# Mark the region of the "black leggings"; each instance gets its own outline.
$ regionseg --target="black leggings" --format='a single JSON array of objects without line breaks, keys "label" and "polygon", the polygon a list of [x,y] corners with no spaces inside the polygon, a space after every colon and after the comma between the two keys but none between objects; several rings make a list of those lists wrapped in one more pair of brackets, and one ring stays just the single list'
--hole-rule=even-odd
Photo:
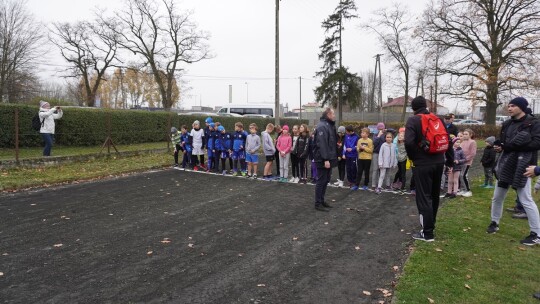
[{"label": "black leggings", "polygon": [[300,173],[299,177],[303,179],[307,177],[306,159],[307,158],[300,158],[298,159],[299,165]]},{"label": "black leggings", "polygon": [[464,184],[466,191],[470,191],[470,183],[468,179],[468,172],[470,168],[470,165],[467,165],[465,169],[462,171],[462,175]]},{"label": "black leggings", "polygon": [[344,181],[345,175],[346,159],[340,159],[342,160],[338,160],[338,170],[339,180]]},{"label": "black leggings", "polygon": [[365,174],[364,185],[367,186],[369,185],[369,176],[372,159],[358,159],[357,164],[357,166],[356,185],[359,186],[362,177],[362,173],[364,173]]},{"label": "black leggings", "polygon": [[296,154],[293,154],[291,152],[292,175],[294,177],[299,177],[300,174],[299,169],[299,159]]},{"label": "black leggings", "polygon": [[406,165],[407,161],[406,160],[404,161],[398,162],[398,170],[395,175],[394,180],[393,182],[395,183],[399,180],[402,184],[401,183],[401,188],[402,190],[405,189],[406,177]]}]

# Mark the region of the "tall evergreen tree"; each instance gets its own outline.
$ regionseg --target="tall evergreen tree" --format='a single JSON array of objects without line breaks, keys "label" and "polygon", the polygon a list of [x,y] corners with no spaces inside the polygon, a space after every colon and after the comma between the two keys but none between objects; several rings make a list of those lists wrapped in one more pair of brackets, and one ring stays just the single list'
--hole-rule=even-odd
[{"label": "tall evergreen tree", "polygon": [[319,59],[323,60],[323,65],[320,71],[316,73],[316,77],[322,78],[320,84],[315,90],[316,100],[324,105],[330,105],[335,108],[338,108],[338,114],[337,121],[341,123],[342,117],[342,106],[345,102],[352,108],[357,107],[360,102],[360,98],[362,91],[360,78],[354,73],[350,73],[347,67],[343,67],[342,62],[342,43],[343,21],[357,17],[354,13],[357,9],[354,0],[341,0],[335,11],[327,19],[322,22],[322,26],[325,30],[326,37],[320,48]]}]

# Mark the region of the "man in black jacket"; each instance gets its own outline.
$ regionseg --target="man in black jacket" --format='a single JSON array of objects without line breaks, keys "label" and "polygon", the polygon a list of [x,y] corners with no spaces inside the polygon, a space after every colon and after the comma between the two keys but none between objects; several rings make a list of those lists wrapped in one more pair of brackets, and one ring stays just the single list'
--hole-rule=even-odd
[{"label": "man in black jacket", "polygon": [[314,139],[315,144],[313,153],[315,162],[317,167],[317,180],[315,190],[315,209],[321,211],[329,211],[324,208],[331,208],[331,206],[325,202],[325,195],[328,184],[331,178],[331,172],[333,167],[337,166],[337,136],[335,128],[335,113],[331,108],[327,108],[324,112],[315,130]]},{"label": "man in black jacket", "polygon": [[[437,213],[439,205],[441,179],[445,163],[447,167],[451,170],[453,166],[454,158],[453,150],[450,144],[445,153],[434,154],[430,154],[423,149],[420,144],[424,138],[424,132],[422,131],[421,114],[429,114],[425,97],[419,96],[412,100],[411,106],[415,115],[409,118],[406,124],[405,139],[405,147],[409,158],[414,163],[413,173],[416,189],[416,202],[420,217],[420,221],[423,229],[418,233],[413,234],[414,239],[430,242],[434,241],[434,231]],[[441,119],[441,127],[445,126]]]},{"label": "man in black jacket", "polygon": [[530,228],[530,234],[525,239],[521,240],[521,244],[532,246],[535,245],[540,245],[540,217],[538,208],[532,197],[531,190],[531,185],[532,181],[530,177],[524,176],[527,166],[532,165],[537,166],[537,152],[540,148],[540,121],[531,115],[532,111],[528,106],[528,101],[522,97],[518,97],[511,100],[508,106],[508,111],[511,119],[504,122],[501,129],[500,138],[501,146],[494,148],[497,153],[502,152],[497,165],[497,175],[498,181],[493,194],[491,212],[491,223],[487,229],[487,233],[496,233],[499,229],[499,223],[502,216],[503,204],[509,187],[513,187],[517,191],[518,197],[527,215]]},{"label": "man in black jacket", "polygon": [[445,115],[444,120],[446,128],[449,134],[454,135],[454,137],[457,137],[458,133],[458,131],[457,127],[453,124],[455,116],[451,113]]}]

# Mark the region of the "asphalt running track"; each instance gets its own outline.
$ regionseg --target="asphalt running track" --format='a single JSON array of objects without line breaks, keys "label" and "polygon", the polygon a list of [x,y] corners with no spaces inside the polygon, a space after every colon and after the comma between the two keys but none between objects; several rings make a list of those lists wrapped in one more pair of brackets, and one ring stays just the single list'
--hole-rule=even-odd
[{"label": "asphalt running track", "polygon": [[329,212],[320,212],[313,209],[314,186],[253,180],[245,178],[167,169],[106,180],[0,195],[0,301],[4,303],[262,303],[377,303],[392,298],[383,296],[383,289],[392,293],[392,285],[401,269],[412,243],[410,233],[420,228],[413,196],[348,190],[343,188],[329,187],[326,200],[335,207]]}]

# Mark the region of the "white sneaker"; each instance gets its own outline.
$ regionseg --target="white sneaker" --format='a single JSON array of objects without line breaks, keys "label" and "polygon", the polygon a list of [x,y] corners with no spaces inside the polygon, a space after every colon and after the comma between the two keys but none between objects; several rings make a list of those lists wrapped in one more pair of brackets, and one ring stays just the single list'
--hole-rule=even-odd
[{"label": "white sneaker", "polygon": [[469,191],[462,193],[462,196],[465,197],[471,197],[472,196],[472,192],[470,191]]},{"label": "white sneaker", "polygon": [[338,186],[340,182],[343,182],[341,180],[337,179],[337,181],[333,183],[333,185]]},{"label": "white sneaker", "polygon": [[339,182],[338,186],[341,187],[343,187],[344,182],[343,181],[339,181]]},{"label": "white sneaker", "polygon": [[295,177],[292,177],[289,181],[290,183],[294,183],[295,181]]},{"label": "white sneaker", "polygon": [[299,183],[300,178],[298,177],[296,177],[294,181],[294,183]]},{"label": "white sneaker", "polygon": [[463,196],[463,194],[464,192],[460,190],[458,190],[456,194],[458,196]]}]

